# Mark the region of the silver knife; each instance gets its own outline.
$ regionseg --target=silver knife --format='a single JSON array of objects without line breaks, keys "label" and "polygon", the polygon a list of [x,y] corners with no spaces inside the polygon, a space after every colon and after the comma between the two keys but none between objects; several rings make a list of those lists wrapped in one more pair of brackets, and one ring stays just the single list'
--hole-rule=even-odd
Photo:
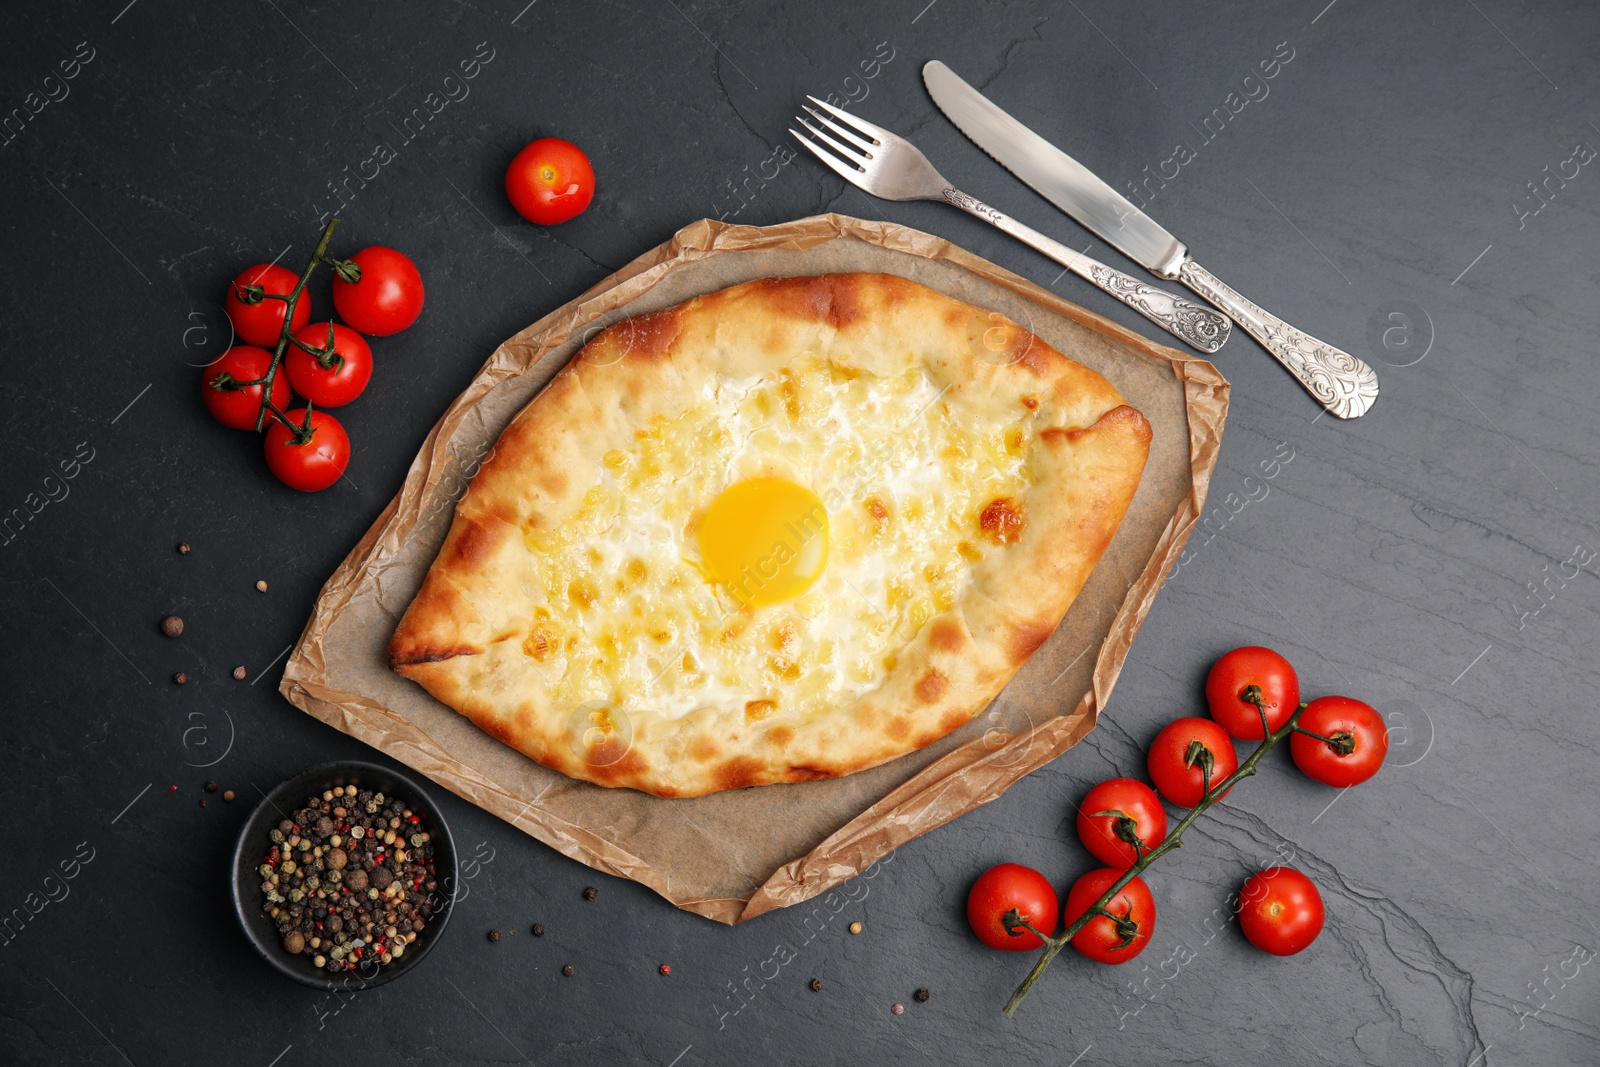
[{"label": "silver knife", "polygon": [[1361,416],[1371,407],[1379,392],[1377,375],[1365,362],[1278,319],[1224,284],[1190,256],[1186,246],[1092,172],[997,106],[936,59],[923,66],[924,83],[937,106],[967,137],[1033,189],[1117,249],[1160,277],[1179,280],[1232,318],[1268,350],[1328,411],[1345,420]]}]

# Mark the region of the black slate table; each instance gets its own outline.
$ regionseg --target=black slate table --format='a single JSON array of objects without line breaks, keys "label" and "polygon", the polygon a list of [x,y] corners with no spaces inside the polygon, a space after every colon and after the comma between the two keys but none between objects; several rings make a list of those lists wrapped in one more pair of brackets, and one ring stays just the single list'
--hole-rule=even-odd
[{"label": "black slate table", "polygon": [[[0,872],[0,1058],[7,1064],[923,1063],[1579,1064],[1600,1058],[1595,806],[1600,472],[1595,430],[1600,112],[1593,56],[1600,13],[1588,5],[1489,0],[1143,3],[952,0],[795,4],[659,0],[499,0],[351,5],[106,0],[11,6],[1,56],[4,396],[4,857]],[[895,852],[847,910],[822,925],[782,912],[731,930],[676,910],[634,884],[594,874],[445,793],[461,851],[482,861],[438,951],[411,977],[346,998],[287,984],[254,956],[235,928],[224,889],[230,841],[258,791],[315,762],[371,752],[292,708],[275,693],[281,662],[323,580],[390,497],[430,424],[498,342],[700,216],[762,224],[832,210],[936,232],[1160,341],[1147,322],[1000,234],[941,205],[873,202],[791,149],[784,131],[803,93],[829,95],[914,139],[960,187],[1118,266],[1131,266],[998,169],[933,110],[918,71],[937,56],[1146,205],[1225,280],[1294,323],[1366,357],[1382,374],[1382,398],[1359,422],[1328,417],[1242,332],[1216,358],[1235,390],[1208,518],[1151,614],[1100,726],[1084,743],[989,806]],[[1119,969],[1063,955],[1013,1022],[997,1012],[1027,961],[982,951],[963,925],[966,886],[989,863],[1019,859],[1064,885],[1092,863],[1075,842],[1070,803],[1097,779],[1141,768],[1141,747],[1169,717],[1198,710],[1208,662],[1243,643],[1273,644],[1297,662],[1306,690],[1362,696],[1387,714],[1396,744],[1383,774],[1347,795],[1304,780],[1282,760],[1241,790],[1150,875],[1162,916],[1151,950]],[[324,215],[339,213],[343,251],[385,242],[421,264],[429,301],[418,325],[380,343],[374,384],[345,417],[356,447],[347,481],[305,497],[271,480],[252,440],[211,423],[197,403],[199,371],[228,341],[219,303],[227,278],[252,261],[304,262]],[[1250,870],[1288,858],[1320,883],[1329,928],[1302,958],[1267,958],[1240,937],[1226,900]],[[585,216],[547,232],[520,221],[499,190],[504,164],[525,141],[549,133],[579,142],[599,171],[600,196]],[[177,642],[157,630],[171,612],[188,622]],[[232,805],[201,791],[207,778],[240,794]]]}]

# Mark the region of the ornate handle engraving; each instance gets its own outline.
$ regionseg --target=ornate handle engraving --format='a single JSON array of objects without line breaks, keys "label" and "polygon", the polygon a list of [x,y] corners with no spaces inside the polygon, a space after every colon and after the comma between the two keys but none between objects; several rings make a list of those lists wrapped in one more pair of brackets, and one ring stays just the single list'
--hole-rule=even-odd
[{"label": "ornate handle engraving", "polygon": [[1200,351],[1209,354],[1216,352],[1229,338],[1231,327],[1229,319],[1205,306],[1144,283],[1053,240],[965,193],[948,187],[941,194],[943,200],[987,221],[1046,255]]},{"label": "ornate handle engraving", "polygon": [[1177,275],[1185,285],[1224,311],[1267,349],[1328,411],[1345,420],[1360,417],[1371,407],[1379,393],[1379,382],[1373,369],[1362,360],[1294,328],[1248,300],[1191,259],[1185,259]]},{"label": "ornate handle engraving", "polygon": [[1006,217],[1002,212],[955,188],[946,188],[942,194],[945,201],[997,225]]},{"label": "ornate handle engraving", "polygon": [[1198,350],[1208,354],[1216,352],[1228,339],[1231,327],[1229,320],[1205,306],[1144,283],[1107,265],[1095,261],[1088,271],[1088,279],[1103,290],[1162,326]]}]

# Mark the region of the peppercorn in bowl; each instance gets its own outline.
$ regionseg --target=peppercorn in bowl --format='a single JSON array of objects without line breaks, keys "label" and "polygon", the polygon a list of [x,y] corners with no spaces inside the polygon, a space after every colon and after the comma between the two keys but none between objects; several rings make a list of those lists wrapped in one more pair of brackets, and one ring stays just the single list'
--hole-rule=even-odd
[{"label": "peppercorn in bowl", "polygon": [[421,785],[406,775],[372,763],[340,762],[316,766],[280,784],[263,799],[242,828],[234,853],[233,898],[240,924],[256,949],[278,972],[313,987],[355,991],[383,984],[416,967],[443,933],[459,881],[455,847],[447,824]]}]

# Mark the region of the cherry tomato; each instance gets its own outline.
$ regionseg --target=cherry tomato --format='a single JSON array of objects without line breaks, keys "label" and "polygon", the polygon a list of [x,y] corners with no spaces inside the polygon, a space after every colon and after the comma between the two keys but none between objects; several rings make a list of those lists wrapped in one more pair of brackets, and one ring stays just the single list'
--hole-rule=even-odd
[{"label": "cherry tomato", "polygon": [[1263,870],[1248,878],[1241,892],[1239,918],[1242,931],[1254,946],[1268,953],[1281,956],[1295,955],[1309,946],[1321,932],[1325,918],[1324,905],[1315,884],[1304,874],[1291,868],[1274,866]]},{"label": "cherry tomato", "polygon": [[[269,467],[278,478],[290,487],[307,492],[319,491],[335,483],[347,468],[350,455],[350,442],[345,430],[335,417],[319,410],[313,410],[311,416],[311,440],[303,444],[294,443],[294,436],[288,428],[275,419],[270,423],[265,435],[264,452]],[[302,408],[287,412],[287,417],[298,426],[304,424],[306,411]]]},{"label": "cherry tomato", "polygon": [[1110,867],[1126,869],[1140,859],[1139,851],[1119,833],[1119,822],[1124,832],[1136,835],[1147,851],[1163,843],[1167,833],[1167,816],[1161,801],[1149,786],[1130,778],[1113,778],[1094,786],[1084,798],[1077,817],[1077,829],[1080,839],[1091,854]]},{"label": "cherry tomato", "polygon": [[1232,650],[1218,659],[1209,673],[1206,685],[1206,694],[1212,718],[1234,738],[1247,741],[1263,741],[1261,715],[1255,704],[1242,698],[1246,687],[1259,687],[1269,729],[1276,731],[1285,723],[1299,705],[1299,685],[1296,672],[1286,659],[1271,649],[1258,646],[1247,646]]},{"label": "cherry tomato", "polygon": [[[331,324],[333,334],[334,366],[324,368],[318,358],[292,344],[286,352],[283,363],[294,392],[321,408],[341,406],[357,398],[369,383],[373,367],[370,346],[356,331],[339,324]],[[295,332],[295,339],[311,347],[324,350],[328,344],[330,323],[318,323]]]},{"label": "cherry tomato", "polygon": [[[1134,877],[1103,908],[1118,920],[1101,915],[1091,919],[1072,939],[1072,946],[1089,959],[1108,964],[1123,963],[1136,957],[1150,941],[1156,921],[1156,909],[1152,894],[1141,878]],[[1069,927],[1126,872],[1116,868],[1101,868],[1081,876],[1069,890],[1063,916]]]},{"label": "cherry tomato", "polygon": [[[209,412],[223,425],[237,429],[254,429],[260,408],[263,388],[260,384],[239,388],[218,388],[217,377],[224,372],[235,381],[251,381],[265,377],[271,363],[272,354],[258,347],[243,345],[233,347],[205,368],[202,379],[202,399]],[[273,382],[272,401],[281,411],[290,401],[290,386],[280,369]]]},{"label": "cherry tomato", "polygon": [[1059,909],[1058,897],[1050,881],[1037,871],[1016,863],[1003,863],[986,870],[973,884],[967,900],[967,913],[970,926],[980,941],[992,948],[1010,951],[1031,951],[1043,946],[1041,938],[1023,928],[1014,936],[1005,928],[1004,917],[1013,909],[1035,929],[1048,936],[1055,933]]},{"label": "cherry tomato", "polygon": [[[275,348],[281,334],[287,303],[281,300],[265,299],[254,305],[244,303],[239,297],[239,289],[248,285],[259,285],[266,293],[288,295],[298,283],[299,276],[285,267],[267,264],[259,264],[248,268],[235,277],[225,297],[224,306],[238,338],[246,343],[271,349]],[[303,292],[297,302],[291,330],[297,330],[310,320],[311,304],[309,295]]]},{"label": "cherry tomato", "polygon": [[1213,721],[1196,717],[1183,717],[1172,722],[1160,732],[1150,746],[1147,759],[1149,776],[1159,793],[1174,804],[1184,807],[1195,807],[1205,796],[1205,778],[1202,767],[1205,750],[1210,752],[1213,765],[1208,779],[1213,788],[1238,769],[1238,759],[1231,740],[1226,732]]},{"label": "cherry tomato", "polygon": [[531,222],[547,226],[563,223],[583,212],[590,204],[594,195],[595,175],[588,157],[575,145],[559,138],[548,137],[535,140],[522,149],[511,162],[505,175],[505,190],[515,210]]},{"label": "cherry tomato", "polygon": [[1324,696],[1311,701],[1297,722],[1299,728],[1329,739],[1332,743],[1297,732],[1289,737],[1291,756],[1301,771],[1318,782],[1335,787],[1347,787],[1365,782],[1378,772],[1386,758],[1388,743],[1386,725],[1377,711],[1365,703],[1343,696]]},{"label": "cherry tomato", "polygon": [[355,330],[367,336],[387,336],[403,330],[416,321],[422,311],[425,295],[420,273],[412,260],[398,251],[382,246],[371,246],[353,255],[350,260],[360,268],[361,276],[357,282],[351,283],[336,275],[333,285],[333,301],[338,314]]}]

